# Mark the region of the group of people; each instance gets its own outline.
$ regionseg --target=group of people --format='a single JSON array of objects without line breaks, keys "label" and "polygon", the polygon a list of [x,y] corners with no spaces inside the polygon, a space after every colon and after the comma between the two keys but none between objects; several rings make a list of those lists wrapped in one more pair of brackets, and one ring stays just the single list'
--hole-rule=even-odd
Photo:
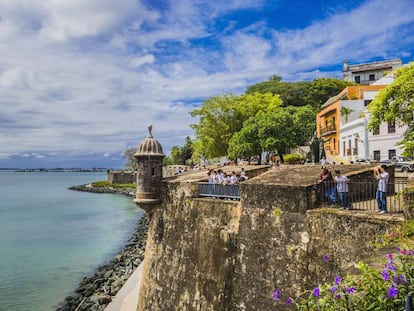
[{"label": "group of people", "polygon": [[208,170],[208,179],[209,183],[214,184],[224,184],[222,185],[231,184],[238,184],[238,183],[248,179],[248,178],[244,169],[245,168],[242,168],[240,173],[237,173],[233,170],[231,174],[228,174],[221,169],[215,170]]},{"label": "group of people", "polygon": [[[318,182],[320,186],[319,189],[319,200],[323,196],[329,200],[333,205],[340,205],[340,209],[349,209],[353,206],[348,197],[350,179],[346,176],[342,174],[340,170],[334,170],[335,178],[326,166],[322,166],[322,170],[319,176]],[[387,165],[382,165],[374,169],[374,176],[378,183],[376,194],[376,199],[378,206],[378,213],[387,213],[387,207],[386,194],[389,175],[386,169]]]}]

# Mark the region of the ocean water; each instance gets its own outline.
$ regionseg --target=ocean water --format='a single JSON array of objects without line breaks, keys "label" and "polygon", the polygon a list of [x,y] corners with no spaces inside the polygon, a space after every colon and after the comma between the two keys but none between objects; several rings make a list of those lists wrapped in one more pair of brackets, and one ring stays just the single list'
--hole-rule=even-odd
[{"label": "ocean water", "polygon": [[143,211],[137,208],[130,198],[120,195],[87,193],[68,190],[68,187],[106,179],[106,173],[72,172],[23,172],[0,171],[0,311],[44,311],[53,310],[77,287],[83,276],[92,275],[98,266],[108,263],[123,246],[132,234]]}]

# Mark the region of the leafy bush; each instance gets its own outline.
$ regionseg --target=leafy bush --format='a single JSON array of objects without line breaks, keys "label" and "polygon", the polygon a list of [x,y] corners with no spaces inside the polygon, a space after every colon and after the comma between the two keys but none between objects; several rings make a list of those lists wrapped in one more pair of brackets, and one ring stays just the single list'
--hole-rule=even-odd
[{"label": "leafy bush", "polygon": [[110,183],[109,182],[105,180],[106,181],[97,181],[92,183],[91,185],[94,187],[105,187],[110,185]]},{"label": "leafy bush", "polygon": [[94,187],[104,187],[121,188],[136,188],[136,184],[135,183],[117,184],[111,184],[107,181],[97,181],[90,184]]},{"label": "leafy bush", "polygon": [[[378,310],[390,311],[399,310],[404,310],[406,302],[407,295],[414,293],[414,250],[408,249],[398,248],[396,254],[387,254],[387,260],[382,271],[378,271],[371,268],[366,264],[362,262],[356,263],[356,268],[360,271],[360,275],[347,275],[343,278],[339,272],[332,283],[326,283],[316,287],[312,290],[307,291],[295,298],[288,297],[285,302],[281,302],[282,290],[277,288],[273,294],[273,298],[275,305],[283,304],[292,310],[323,311],[334,311],[351,310],[355,311]],[[329,259],[329,255],[325,255],[322,262],[326,263]],[[277,310],[281,309],[279,305]]]},{"label": "leafy bush", "polygon": [[284,160],[284,161],[290,164],[297,163],[302,163],[300,162],[304,161],[304,157],[298,154],[287,154],[283,156]]}]

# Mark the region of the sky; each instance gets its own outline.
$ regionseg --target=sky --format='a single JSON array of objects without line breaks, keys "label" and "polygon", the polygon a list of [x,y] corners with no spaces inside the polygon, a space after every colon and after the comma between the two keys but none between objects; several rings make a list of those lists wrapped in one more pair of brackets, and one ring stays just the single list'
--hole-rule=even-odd
[{"label": "sky", "polygon": [[399,58],[406,64],[414,59],[414,0],[337,0],[225,0],[175,0],[167,1],[145,0],[0,0],[0,168],[73,167],[95,167],[122,168],[125,162],[123,155],[126,149],[136,147],[147,136],[147,125],[153,125],[153,135],[162,145],[167,156],[174,145],[182,146],[186,136],[195,137],[190,125],[199,121],[189,115],[209,97],[226,93],[241,94],[251,85],[278,74],[286,81],[301,81],[324,77],[342,78],[342,67],[344,59],[353,64]]}]

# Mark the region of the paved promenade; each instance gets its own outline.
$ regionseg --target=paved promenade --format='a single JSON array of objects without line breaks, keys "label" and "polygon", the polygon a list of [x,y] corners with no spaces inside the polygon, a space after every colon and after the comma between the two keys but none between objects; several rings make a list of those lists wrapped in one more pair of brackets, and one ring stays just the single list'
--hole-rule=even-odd
[{"label": "paved promenade", "polygon": [[140,283],[140,279],[143,263],[141,263],[138,267],[133,273],[124,285],[112,300],[112,302],[106,307],[105,311],[136,311],[138,300],[139,289]]}]

